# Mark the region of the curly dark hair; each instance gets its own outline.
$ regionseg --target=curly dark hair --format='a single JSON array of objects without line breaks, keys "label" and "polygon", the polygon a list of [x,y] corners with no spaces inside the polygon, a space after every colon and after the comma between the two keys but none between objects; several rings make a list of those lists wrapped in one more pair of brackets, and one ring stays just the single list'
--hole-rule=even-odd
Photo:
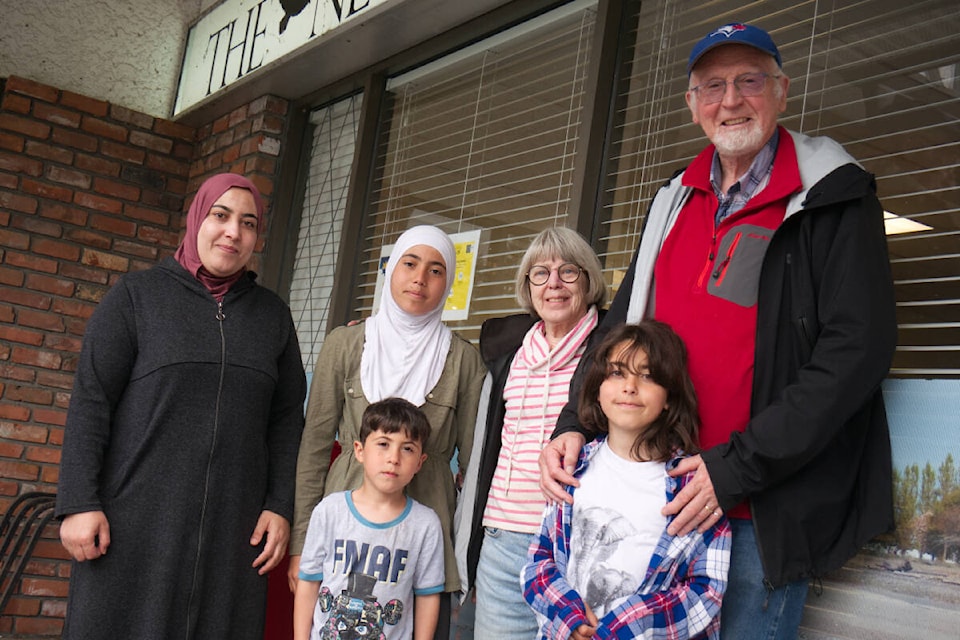
[{"label": "curly dark hair", "polygon": [[[653,460],[666,462],[679,450],[689,454],[699,452],[698,437],[699,420],[696,394],[687,369],[687,354],[683,340],[664,322],[646,320],[636,324],[623,324],[610,331],[589,357],[589,366],[580,392],[579,418],[583,426],[597,433],[608,433],[608,422],[599,402],[599,388],[608,375],[609,361],[616,348],[623,343],[629,343],[621,358],[626,364],[635,362],[637,354],[642,351],[647,355],[649,373],[653,380],[667,391],[667,406],[659,417],[637,437],[630,453],[639,460],[643,451]],[[640,373],[627,367],[632,374]]]}]

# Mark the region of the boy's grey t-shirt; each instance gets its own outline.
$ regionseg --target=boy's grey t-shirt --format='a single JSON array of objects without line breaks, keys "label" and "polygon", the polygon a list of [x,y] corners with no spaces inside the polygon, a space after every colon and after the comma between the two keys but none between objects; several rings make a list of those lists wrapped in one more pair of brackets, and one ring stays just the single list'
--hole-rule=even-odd
[{"label": "boy's grey t-shirt", "polygon": [[389,523],[373,523],[365,519],[356,509],[349,491],[330,494],[313,509],[300,562],[299,579],[323,582],[315,609],[311,640],[329,640],[358,637],[396,639],[413,637],[414,596],[442,593],[445,579],[441,523],[434,511],[408,497],[405,509],[399,517]]}]

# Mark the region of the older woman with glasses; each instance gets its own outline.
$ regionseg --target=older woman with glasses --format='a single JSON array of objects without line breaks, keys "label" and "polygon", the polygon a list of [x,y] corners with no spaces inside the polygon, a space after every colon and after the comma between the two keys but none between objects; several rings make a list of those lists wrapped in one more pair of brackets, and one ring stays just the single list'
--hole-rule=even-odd
[{"label": "older woman with glasses", "polygon": [[519,578],[530,542],[538,533],[545,501],[539,487],[538,456],[552,433],[559,413],[568,398],[570,380],[586,348],[587,340],[597,325],[607,294],[599,260],[588,243],[577,232],[562,227],[546,229],[536,236],[523,257],[516,279],[516,298],[528,313],[486,320],[481,329],[480,350],[490,372],[484,385],[471,459],[458,507],[456,545],[463,593],[476,586],[475,638],[536,638],[538,623],[521,592]]}]

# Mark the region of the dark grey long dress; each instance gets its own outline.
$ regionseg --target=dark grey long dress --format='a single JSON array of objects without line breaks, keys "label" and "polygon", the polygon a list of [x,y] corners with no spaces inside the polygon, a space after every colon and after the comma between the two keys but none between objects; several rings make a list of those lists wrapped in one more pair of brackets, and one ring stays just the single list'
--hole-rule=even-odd
[{"label": "dark grey long dress", "polygon": [[110,524],[111,544],[105,557],[73,565],[64,639],[262,639],[267,581],[251,565],[262,549],[248,543],[263,509],[291,518],[297,450],[302,427],[305,380],[295,331],[287,304],[247,276],[235,283],[223,300],[222,311],[210,293],[172,258],[147,271],[126,275],[110,290],[88,323],[67,419],[57,509],[58,515],[103,509]]}]

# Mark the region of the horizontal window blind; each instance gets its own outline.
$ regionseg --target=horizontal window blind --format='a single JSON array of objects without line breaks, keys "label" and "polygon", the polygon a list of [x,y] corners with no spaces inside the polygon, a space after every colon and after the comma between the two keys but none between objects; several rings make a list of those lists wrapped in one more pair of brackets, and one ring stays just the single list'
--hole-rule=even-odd
[{"label": "horizontal window blind", "polygon": [[838,2],[755,3],[675,1],[659,0],[633,4],[631,45],[626,52],[614,111],[613,136],[606,170],[599,243],[605,267],[615,287],[638,243],[647,207],[658,187],[677,170],[685,166],[708,143],[699,127],[691,122],[685,103],[687,55],[695,42],[714,27],[736,20],[756,24],[769,31],[781,50],[785,73],[791,78],[787,111],[780,119],[786,127],[812,135],[826,135],[838,141],[877,177],[878,192],[888,216],[888,241],[897,297],[899,344],[892,371],[895,376],[960,376],[960,76],[960,14],[953,0],[925,0],[906,4],[889,0]]},{"label": "horizontal window blind", "polygon": [[482,229],[481,243],[469,318],[449,324],[468,339],[477,339],[482,320],[518,310],[514,297],[515,270],[532,237],[545,227],[563,224],[567,211],[582,108],[584,81],[595,20],[594,2],[575,2],[388,82],[365,235],[356,315],[368,315],[372,307],[380,247],[394,242],[401,232],[416,224],[433,224],[450,233]]},{"label": "horizontal window blind", "polygon": [[312,374],[315,362],[325,335],[344,214],[362,102],[362,94],[357,94],[311,113],[310,122],[313,127],[313,139],[306,182],[290,298],[291,311],[296,325],[304,365],[308,375]]}]

